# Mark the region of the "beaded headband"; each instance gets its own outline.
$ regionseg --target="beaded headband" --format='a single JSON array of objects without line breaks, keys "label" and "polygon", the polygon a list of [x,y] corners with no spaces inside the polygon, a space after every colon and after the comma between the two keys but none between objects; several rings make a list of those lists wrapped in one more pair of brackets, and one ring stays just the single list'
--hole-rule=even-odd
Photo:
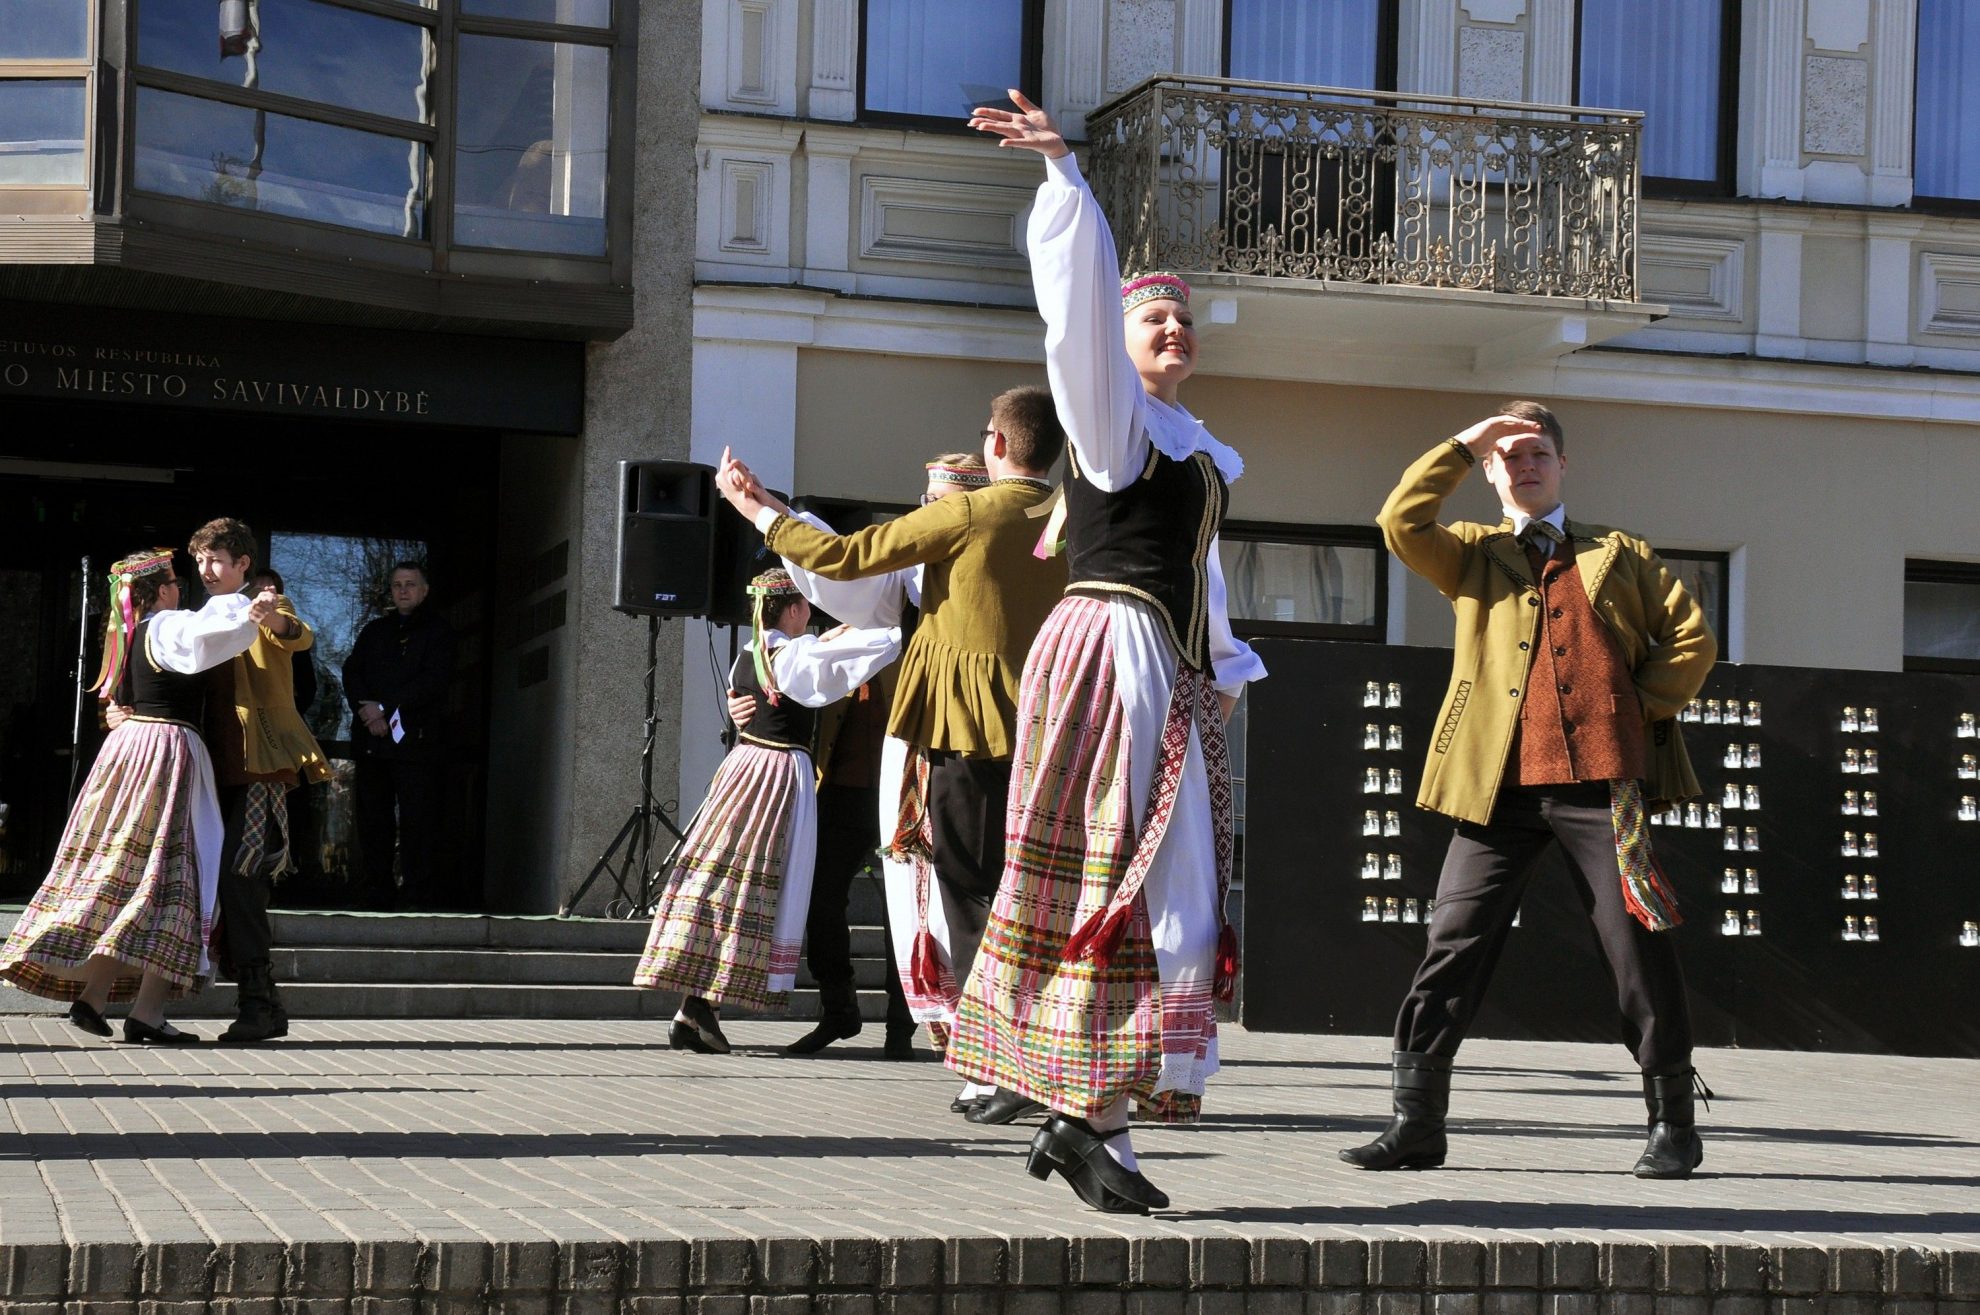
[{"label": "beaded headband", "polygon": [[1187,305],[1191,291],[1190,286],[1177,274],[1166,272],[1156,272],[1135,277],[1123,282],[1121,289],[1123,314],[1129,312],[1145,302],[1158,299],[1175,300]]},{"label": "beaded headband", "polygon": [[788,571],[783,568],[771,568],[753,577],[746,588],[750,595],[763,598],[785,596],[795,596],[800,592]]},{"label": "beaded headband", "polygon": [[950,465],[939,462],[928,462],[925,467],[929,482],[947,484],[970,489],[985,487],[991,482],[987,469]]}]

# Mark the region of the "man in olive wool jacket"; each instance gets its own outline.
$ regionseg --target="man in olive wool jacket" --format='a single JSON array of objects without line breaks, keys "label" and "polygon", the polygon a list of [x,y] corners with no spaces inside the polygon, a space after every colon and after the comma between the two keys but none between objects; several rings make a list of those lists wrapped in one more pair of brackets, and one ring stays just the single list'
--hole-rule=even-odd
[{"label": "man in olive wool jacket", "polygon": [[[1693,1113],[1692,1039],[1684,982],[1671,933],[1678,920],[1674,897],[1651,858],[1648,808],[1699,793],[1674,717],[1697,694],[1716,656],[1716,642],[1697,603],[1646,542],[1623,531],[1567,519],[1560,495],[1566,446],[1558,419],[1537,402],[1515,402],[1420,457],[1404,475],[1377,518],[1392,552],[1450,599],[1458,617],[1451,683],[1433,730],[1418,805],[1454,817],[1457,825],[1438,884],[1426,953],[1398,1016],[1394,1045],[1394,1120],[1374,1143],[1340,1152],[1347,1162],[1369,1169],[1436,1167],[1446,1158],[1445,1122],[1452,1062],[1491,976],[1532,869],[1552,843],[1562,846],[1616,983],[1624,1039],[1641,1067],[1651,1132],[1634,1172],[1640,1177],[1686,1178],[1703,1158]],[[1438,523],[1442,503],[1480,465],[1506,513],[1500,524]]]}]

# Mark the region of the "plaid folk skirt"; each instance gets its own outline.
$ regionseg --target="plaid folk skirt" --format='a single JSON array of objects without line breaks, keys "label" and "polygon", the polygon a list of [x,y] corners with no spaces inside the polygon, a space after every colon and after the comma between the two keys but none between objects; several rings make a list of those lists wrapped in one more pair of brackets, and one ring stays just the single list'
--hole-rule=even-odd
[{"label": "plaid folk skirt", "polygon": [[66,825],[52,869],[0,951],[0,977],[28,994],[69,1001],[81,995],[82,983],[64,972],[80,972],[92,957],[104,955],[121,965],[111,987],[112,1000],[130,999],[147,973],[167,980],[172,999],[192,992],[212,973],[206,947],[211,935],[223,827],[209,758],[198,733],[176,722],[132,719],[109,733]]},{"label": "plaid folk skirt", "polygon": [[794,984],[809,902],[816,846],[816,800],[813,769],[808,753],[767,748],[739,742],[723,761],[667,875],[634,984],[758,1010],[780,1009]]},{"label": "plaid folk skirt", "polygon": [[[1118,674],[1114,603],[1072,595],[1055,607],[1028,656],[1021,692],[1002,881],[962,1001],[946,1061],[963,1076],[1018,1092],[1061,1112],[1089,1117],[1132,1095],[1145,1118],[1186,1123],[1198,1117],[1205,1076],[1216,1068],[1213,980],[1230,868],[1231,804],[1228,763],[1214,694],[1201,674],[1174,667],[1174,646],[1167,645],[1167,710],[1155,743],[1134,743]],[[1137,777],[1148,784],[1138,833],[1131,803]]]}]

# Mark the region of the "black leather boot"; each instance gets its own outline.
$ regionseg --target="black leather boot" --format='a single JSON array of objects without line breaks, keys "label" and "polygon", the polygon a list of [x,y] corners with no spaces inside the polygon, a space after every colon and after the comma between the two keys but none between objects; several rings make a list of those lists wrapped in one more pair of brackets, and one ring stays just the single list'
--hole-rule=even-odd
[{"label": "black leather boot", "polygon": [[270,962],[265,959],[240,964],[237,985],[238,1017],[221,1035],[220,1041],[237,1044],[255,1044],[286,1033],[286,1014],[277,1019],[278,1004]]},{"label": "black leather boot", "polygon": [[1452,1060],[1428,1054],[1394,1051],[1392,1080],[1394,1116],[1390,1125],[1372,1143],[1338,1152],[1340,1159],[1359,1168],[1374,1170],[1435,1168],[1444,1162],[1447,1152],[1445,1121],[1448,1107]]},{"label": "black leather boot", "polygon": [[1695,1127],[1694,1089],[1708,1101],[1713,1094],[1697,1077],[1695,1069],[1687,1068],[1660,1074],[1644,1073],[1642,1078],[1649,1123],[1647,1146],[1632,1170],[1636,1178],[1687,1179],[1703,1160],[1702,1142]]}]

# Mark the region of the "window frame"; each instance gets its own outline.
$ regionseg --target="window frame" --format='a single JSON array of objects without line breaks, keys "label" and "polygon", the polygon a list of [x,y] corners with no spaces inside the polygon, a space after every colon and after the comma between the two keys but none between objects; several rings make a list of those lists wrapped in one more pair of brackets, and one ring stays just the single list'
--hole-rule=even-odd
[{"label": "window frame", "polygon": [[[1938,559],[1907,557],[1904,563],[1903,583],[1936,583],[1980,586],[1980,562],[1966,562]],[[1903,654],[1902,670],[1908,673],[1914,672],[1965,675],[1980,675],[1980,659],[1915,656],[1907,652]]]},{"label": "window frame", "polygon": [[[1969,197],[1931,195],[1914,190],[1911,205],[1913,209],[1925,212],[1955,216],[1980,216],[1980,195]],[[1914,22],[1913,68],[1913,92],[1911,100],[1912,134],[1913,147],[1911,157],[1912,177],[1915,184],[1917,178],[1918,126],[1919,93],[1917,84],[1918,54],[1918,43],[1924,40],[1923,24]]]},{"label": "window frame", "polygon": [[1364,624],[1259,620],[1229,616],[1232,633],[1241,638],[1281,638],[1386,643],[1390,602],[1389,579],[1389,554],[1379,530],[1372,527],[1257,521],[1225,521],[1219,536],[1221,541],[1278,543],[1305,546],[1367,548],[1377,552],[1374,621]]},{"label": "window frame", "polygon": [[[867,105],[867,66],[870,0],[859,0],[856,65],[858,90],[855,122],[862,125],[893,126],[954,135],[976,135],[962,118],[873,109]],[[1043,104],[1043,55],[1046,0],[1021,0],[1023,7],[1020,68],[1017,86],[1033,102]]]},{"label": "window frame", "polygon": [[1658,557],[1668,566],[1677,562],[1714,563],[1720,568],[1721,588],[1715,615],[1708,616],[1708,621],[1723,650],[1730,624],[1732,568],[1730,551],[1706,549],[1657,548]]},{"label": "window frame", "polygon": [[[1639,137],[1639,169],[1642,194],[1648,198],[1691,199],[1722,199],[1737,196],[1739,113],[1739,73],[1742,0],[1719,0],[1721,23],[1721,47],[1718,86],[1718,137],[1715,162],[1716,178],[1709,180],[1665,177],[1642,172]],[[1582,89],[1583,0],[1575,0],[1571,85],[1575,105],[1585,105]]]},{"label": "window frame", "polygon": [[99,119],[97,65],[102,39],[102,15],[96,4],[86,6],[86,31],[83,53],[79,56],[30,59],[0,59],[0,81],[82,81],[84,94],[82,181],[78,183],[0,183],[0,198],[34,200],[34,204],[0,207],[8,213],[44,213],[86,209],[92,192],[97,188],[96,166],[99,158],[96,143]]},{"label": "window frame", "polygon": [[[123,48],[128,54],[120,162],[123,195],[143,210],[218,236],[260,244],[306,245],[312,252],[375,261],[388,267],[473,276],[595,283],[629,281],[631,270],[634,117],[636,84],[636,0],[613,0],[609,25],[594,27],[472,15],[463,12],[463,0],[434,0],[432,7],[415,0],[312,0],[316,3],[419,25],[431,30],[436,49],[431,95],[434,123],[428,124],[278,93],[238,87],[142,63],[137,38],[138,4],[178,0],[121,0]],[[461,36],[489,36],[606,48],[611,82],[607,102],[605,252],[597,255],[454,244],[453,218],[459,43]],[[428,155],[427,226],[425,236],[415,238],[358,229],[315,218],[263,213],[146,190],[136,186],[137,91],[148,88],[421,143]]]},{"label": "window frame", "polygon": [[[1375,85],[1364,90],[1394,92],[1397,88],[1399,69],[1400,27],[1398,6],[1386,0],[1378,0],[1377,9]],[[1220,32],[1222,76],[1226,79],[1238,80],[1231,70],[1232,29],[1233,25],[1232,0],[1223,0]],[[1378,104],[1393,107],[1394,100],[1380,100]]]}]

